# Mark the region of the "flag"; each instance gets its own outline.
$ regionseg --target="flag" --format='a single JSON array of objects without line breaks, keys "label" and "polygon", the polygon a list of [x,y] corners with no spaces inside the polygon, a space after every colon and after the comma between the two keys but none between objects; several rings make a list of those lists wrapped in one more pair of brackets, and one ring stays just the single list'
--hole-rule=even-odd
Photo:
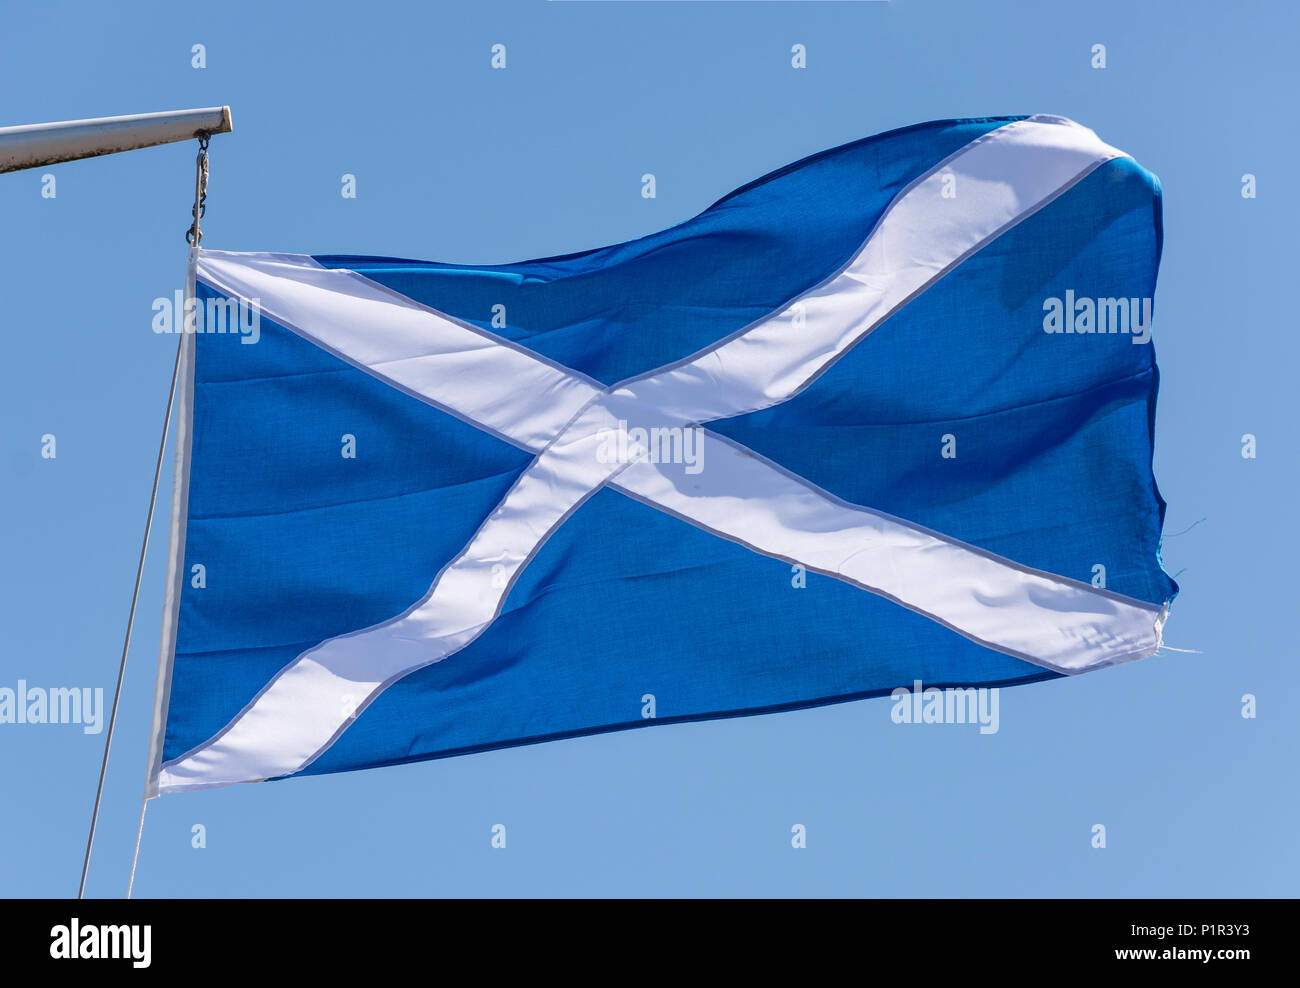
[{"label": "flag", "polygon": [[1151,473],[1158,374],[1150,332],[1162,231],[1158,180],[1090,130],[1058,116],[946,120],[907,128],[820,153],[749,183],[685,223],[625,244],[520,263],[474,266],[363,256],[197,252],[195,330],[183,339],[171,545],[150,774],[150,794],[380,766],[633,727],[785,710],[886,694],[901,686],[1007,686],[1093,670],[1154,654],[1176,586],[1158,561],[1164,506]]}]

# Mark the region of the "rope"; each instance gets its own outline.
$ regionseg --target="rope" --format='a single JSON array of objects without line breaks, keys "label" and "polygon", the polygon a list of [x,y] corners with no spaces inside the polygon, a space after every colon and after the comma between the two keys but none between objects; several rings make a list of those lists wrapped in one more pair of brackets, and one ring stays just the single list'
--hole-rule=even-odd
[{"label": "rope", "polygon": [[146,812],[149,800],[145,798],[142,802],[139,824],[132,861],[126,898],[131,899],[139,855]]}]

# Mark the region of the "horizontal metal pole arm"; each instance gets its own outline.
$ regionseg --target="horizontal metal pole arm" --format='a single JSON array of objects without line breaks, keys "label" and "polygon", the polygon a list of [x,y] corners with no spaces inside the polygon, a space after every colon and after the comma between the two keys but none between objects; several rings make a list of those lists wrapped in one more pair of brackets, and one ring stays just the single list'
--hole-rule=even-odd
[{"label": "horizontal metal pole arm", "polygon": [[205,108],[98,118],[0,128],[0,173],[18,170],[192,139],[204,134],[228,133],[233,129],[229,106]]}]

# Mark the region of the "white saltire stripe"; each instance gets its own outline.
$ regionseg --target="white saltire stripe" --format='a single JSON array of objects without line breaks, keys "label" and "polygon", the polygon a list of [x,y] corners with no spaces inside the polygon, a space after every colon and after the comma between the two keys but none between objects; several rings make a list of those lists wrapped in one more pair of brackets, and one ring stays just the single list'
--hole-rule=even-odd
[{"label": "white saltire stripe", "polygon": [[257,299],[260,313],[401,390],[522,447],[536,451],[544,447],[572,415],[603,390],[601,386],[505,340],[431,310],[350,271],[324,268],[309,256],[286,254],[246,254],[205,250],[200,253],[197,279],[232,298]]},{"label": "white saltire stripe", "polygon": [[[1007,228],[1019,222],[1119,152],[1063,118],[1032,118],[997,129],[966,146],[899,195],[846,268],[784,309],[683,361],[608,389],[493,335],[421,306],[350,271],[324,269],[308,257],[201,252],[200,279],[230,296],[261,299],[262,313],[401,389],[539,454],[461,553],[441,571],[426,597],[396,619],[322,643],[289,664],[220,734],[163,767],[158,788],[169,792],[293,774],[318,757],[389,683],[461,649],[491,624],[519,573],[549,536],[585,499],[605,484],[717,534],[889,597],[977,641],[1058,672],[1075,673],[1151,654],[1159,645],[1165,609],[1025,567],[882,513],[843,502],[738,445],[702,430],[706,472],[691,476],[674,464],[602,464],[595,455],[601,433],[623,421],[633,426],[684,426],[771,406],[796,394],[896,309]],[[937,186],[943,175],[954,174],[962,195],[943,200]]]},{"label": "white saltire stripe", "polygon": [[[675,365],[642,376],[622,386],[634,396],[693,421],[707,422],[768,407],[786,400],[804,388],[887,317],[976,251],[1071,187],[1105,161],[1127,155],[1101,141],[1094,132],[1062,117],[1036,116],[995,129],[960,149],[895,198],[850,263],[838,274],[808,292],[785,309]],[[949,175],[957,196],[945,199],[940,192]]]},{"label": "white saltire stripe", "polygon": [[734,442],[707,432],[702,437],[706,469],[697,475],[685,474],[682,464],[635,463],[617,477],[616,485],[635,498],[762,553],[844,581],[889,598],[981,644],[1063,674],[1076,674],[1150,655],[1159,646],[1165,608],[1027,567],[885,513],[845,502]]}]

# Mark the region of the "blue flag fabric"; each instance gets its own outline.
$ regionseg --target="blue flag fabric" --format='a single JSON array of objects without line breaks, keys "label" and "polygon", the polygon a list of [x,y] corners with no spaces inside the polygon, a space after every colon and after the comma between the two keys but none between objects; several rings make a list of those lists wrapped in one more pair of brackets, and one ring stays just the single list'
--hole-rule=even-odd
[{"label": "blue flag fabric", "polygon": [[631,727],[775,711],[879,695],[910,685],[1015,685],[1154,654],[1175,585],[1158,562],[1164,508],[1151,471],[1158,374],[1149,332],[1162,233],[1158,180],[1086,129],[1054,116],[928,122],[821,153],[752,182],[677,227],[614,247],[508,265],[471,266],[375,257],[197,253],[197,295],[202,323],[186,342],[168,601],[150,775],[152,793],[378,766]]}]

